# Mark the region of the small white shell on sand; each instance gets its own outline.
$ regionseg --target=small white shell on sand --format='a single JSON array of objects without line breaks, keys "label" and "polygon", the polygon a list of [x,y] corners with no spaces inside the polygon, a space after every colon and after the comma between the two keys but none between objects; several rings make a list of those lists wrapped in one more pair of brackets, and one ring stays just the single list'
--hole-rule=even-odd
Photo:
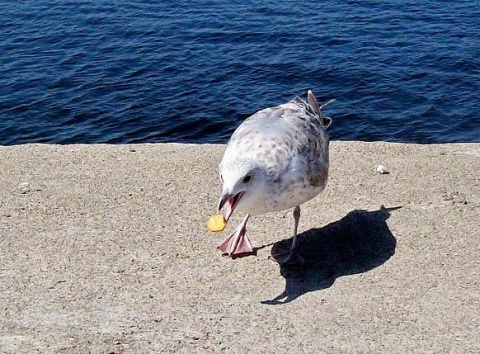
[{"label": "small white shell on sand", "polygon": [[377,166],[376,171],[380,174],[388,174],[389,172],[386,166],[380,164],[380,165]]},{"label": "small white shell on sand", "polygon": [[18,184],[15,189],[16,192],[20,194],[26,194],[31,191],[31,187],[29,182],[24,182],[19,184]]}]

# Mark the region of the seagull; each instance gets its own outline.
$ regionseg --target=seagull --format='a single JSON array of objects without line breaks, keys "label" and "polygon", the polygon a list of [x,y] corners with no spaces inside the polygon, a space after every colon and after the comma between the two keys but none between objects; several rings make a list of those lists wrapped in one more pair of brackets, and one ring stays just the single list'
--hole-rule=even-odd
[{"label": "seagull", "polygon": [[247,214],[236,230],[218,245],[219,249],[233,258],[243,254],[251,254],[255,251],[247,235],[246,225],[251,215],[258,215],[293,208],[294,228],[293,242],[288,252],[272,256],[279,264],[303,264],[303,259],[297,252],[297,235],[301,210],[300,205],[313,198],[323,191],[327,184],[329,164],[329,140],[327,129],[333,120],[329,117],[324,117],[321,109],[334,100],[319,106],[313,93],[309,90],[307,102],[298,97],[284,104],[260,110],[245,120],[233,133],[228,143],[219,167],[220,177],[223,182],[223,190],[218,205],[218,212],[222,212],[227,221],[236,209]]}]

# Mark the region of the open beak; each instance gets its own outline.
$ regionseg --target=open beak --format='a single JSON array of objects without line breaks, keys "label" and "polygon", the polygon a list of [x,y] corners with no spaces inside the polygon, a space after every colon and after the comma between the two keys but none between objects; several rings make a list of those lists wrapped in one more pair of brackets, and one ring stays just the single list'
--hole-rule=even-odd
[{"label": "open beak", "polygon": [[220,212],[224,207],[223,214],[224,216],[227,221],[234,211],[244,193],[246,192],[242,191],[238,193],[233,195],[231,194],[226,194],[221,197],[219,201],[218,208],[218,212]]}]

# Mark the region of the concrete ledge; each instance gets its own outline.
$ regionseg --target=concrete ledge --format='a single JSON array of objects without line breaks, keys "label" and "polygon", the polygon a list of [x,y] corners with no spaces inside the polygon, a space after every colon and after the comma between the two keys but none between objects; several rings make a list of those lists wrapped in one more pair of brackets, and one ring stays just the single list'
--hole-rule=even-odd
[{"label": "concrete ledge", "polygon": [[[258,255],[234,260],[222,256],[215,246],[226,234],[209,234],[204,223],[214,211],[220,190],[216,168],[225,147],[212,145],[147,144],[143,145],[27,145],[0,148],[0,352],[54,352],[137,353],[141,352],[316,353],[362,352],[415,353],[439,352],[472,353],[480,351],[480,144],[423,145],[349,142],[333,142],[331,148],[331,173],[327,191],[302,207],[300,250],[308,262],[304,268],[282,268],[268,259],[272,249],[284,247],[290,240],[294,225],[290,211],[251,218],[249,236],[258,249]],[[379,163],[387,166],[391,174],[378,174],[375,169]],[[234,228],[243,215],[235,215],[225,233]]]}]

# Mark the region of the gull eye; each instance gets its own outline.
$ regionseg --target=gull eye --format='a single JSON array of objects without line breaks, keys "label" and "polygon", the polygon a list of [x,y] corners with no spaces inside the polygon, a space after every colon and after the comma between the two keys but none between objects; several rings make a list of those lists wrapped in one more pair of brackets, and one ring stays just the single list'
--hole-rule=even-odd
[{"label": "gull eye", "polygon": [[249,174],[248,174],[243,178],[242,182],[245,183],[245,184],[250,182],[252,178],[253,177]]}]

